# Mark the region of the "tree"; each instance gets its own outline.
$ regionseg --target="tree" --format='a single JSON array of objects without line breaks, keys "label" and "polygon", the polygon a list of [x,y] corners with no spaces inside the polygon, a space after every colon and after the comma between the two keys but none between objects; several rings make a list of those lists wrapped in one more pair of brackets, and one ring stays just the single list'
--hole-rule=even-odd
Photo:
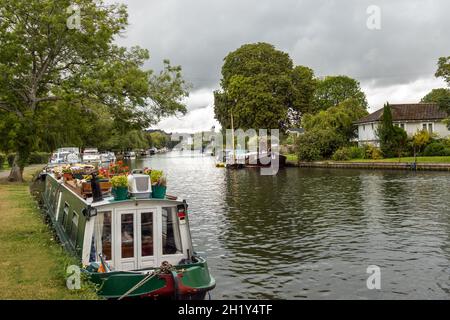
[{"label": "tree", "polygon": [[437,88],[439,89],[434,89],[427,94],[427,95],[422,98],[421,102],[426,103],[437,103],[441,109],[446,111],[446,112],[450,114],[450,89],[444,88]]},{"label": "tree", "polygon": [[401,128],[393,125],[392,116],[392,112],[389,103],[386,103],[384,107],[380,125],[379,125],[376,133],[380,141],[380,148],[382,152],[384,157],[388,158],[396,156],[400,156],[406,145],[407,141],[407,135],[405,131]]},{"label": "tree", "polygon": [[221,124],[223,128],[231,128],[231,113],[233,113],[233,118],[236,128],[246,129],[251,128],[278,128],[283,130],[291,126],[298,126],[301,118],[304,114],[312,110],[311,103],[316,84],[313,70],[304,66],[293,67],[292,61],[287,53],[275,49],[273,45],[265,43],[257,43],[253,44],[247,44],[230,53],[225,57],[222,71],[221,90],[214,92],[215,100],[215,117]]},{"label": "tree", "polygon": [[73,1],[65,0],[0,0],[0,92],[0,109],[14,116],[13,120],[16,124],[14,145],[17,155],[9,178],[13,181],[21,181],[23,169],[27,162],[30,153],[37,143],[35,133],[39,128],[39,124],[36,120],[40,114],[56,102],[64,101],[68,104],[73,104],[89,110],[94,110],[99,105],[107,107],[114,121],[114,128],[123,134],[126,130],[140,128],[156,123],[159,117],[187,111],[180,101],[187,94],[184,84],[180,79],[180,69],[165,62],[165,71],[159,76],[155,76],[152,71],[143,71],[142,66],[149,57],[148,51],[137,47],[127,49],[114,45],[114,38],[125,30],[128,23],[126,6],[122,5],[106,5],[100,0],[76,0],[81,16],[80,28],[70,29],[67,22],[73,12],[67,11]]},{"label": "tree", "polygon": [[440,57],[438,61],[438,68],[435,74],[436,77],[442,77],[446,81],[449,86],[450,84],[450,56],[446,57]]},{"label": "tree", "polygon": [[349,99],[337,105],[326,110],[323,110],[315,114],[309,114],[305,115],[302,121],[302,126],[306,131],[310,131],[314,129],[330,129],[336,132],[343,140],[347,142],[356,137],[356,132],[354,122],[368,114],[368,113],[364,106],[360,104],[360,101],[353,99]]},{"label": "tree", "polygon": [[359,82],[347,76],[328,76],[322,80],[318,81],[317,88],[314,93],[313,104],[313,111],[316,112],[321,110],[325,110],[329,108],[337,105],[346,100],[351,98],[357,100],[362,107],[367,108],[367,103],[365,95],[361,90]]},{"label": "tree", "polygon": [[306,161],[317,160],[323,158],[328,159],[339,148],[349,144],[352,138],[356,137],[356,132],[354,122],[367,114],[367,110],[363,107],[357,99],[348,99],[338,105],[314,114],[308,114],[303,117],[302,121],[302,125],[306,132],[298,140],[299,159]]},{"label": "tree", "polygon": [[292,75],[293,97],[292,106],[290,110],[290,118],[292,125],[296,126],[300,125],[301,117],[305,114],[313,112],[313,105],[312,105],[314,93],[316,89],[318,80],[315,78],[313,70],[307,67],[303,66],[297,66],[292,70]]}]

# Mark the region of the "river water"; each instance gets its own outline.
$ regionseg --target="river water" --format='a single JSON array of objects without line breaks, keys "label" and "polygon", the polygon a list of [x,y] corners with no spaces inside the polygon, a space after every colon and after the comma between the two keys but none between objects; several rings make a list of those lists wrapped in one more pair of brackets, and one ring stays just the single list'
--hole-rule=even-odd
[{"label": "river water", "polygon": [[[275,176],[261,176],[258,169],[230,170],[215,167],[214,158],[184,156],[179,153],[170,153],[145,159],[132,160],[132,167],[148,167],[165,170],[168,177],[168,193],[188,201],[190,221],[194,245],[197,252],[208,259],[210,270],[218,284],[211,296],[217,299],[450,299],[450,173],[432,172],[385,171],[290,168],[283,169]],[[373,264],[380,268],[380,289],[369,290],[366,283],[371,274],[367,273],[367,268]]]}]

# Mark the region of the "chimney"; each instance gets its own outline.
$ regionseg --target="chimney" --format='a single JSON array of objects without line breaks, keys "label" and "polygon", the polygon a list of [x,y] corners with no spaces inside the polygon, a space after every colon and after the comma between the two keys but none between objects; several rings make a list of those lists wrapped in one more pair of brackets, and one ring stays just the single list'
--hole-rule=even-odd
[{"label": "chimney", "polygon": [[103,200],[102,192],[100,186],[99,182],[97,180],[97,173],[95,172],[92,173],[91,186],[92,192],[93,202],[98,202]]}]

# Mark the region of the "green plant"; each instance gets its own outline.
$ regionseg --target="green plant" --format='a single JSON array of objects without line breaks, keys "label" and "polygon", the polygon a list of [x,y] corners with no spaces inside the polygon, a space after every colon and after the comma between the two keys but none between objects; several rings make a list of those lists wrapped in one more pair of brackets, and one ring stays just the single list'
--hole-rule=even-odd
[{"label": "green plant", "polygon": [[150,176],[152,185],[155,185],[166,186],[166,179],[164,175],[163,171],[157,170],[152,170]]},{"label": "green plant", "polygon": [[426,147],[423,152],[424,157],[425,156],[449,156],[450,154],[450,149],[445,143],[438,141],[434,142],[433,142]]},{"label": "green plant", "polygon": [[43,164],[47,163],[51,155],[51,154],[44,152],[32,152],[30,155],[29,160],[29,164]]},{"label": "green plant", "polygon": [[116,188],[123,187],[128,187],[128,180],[127,176],[123,175],[119,175],[111,178],[111,183],[112,187]]},{"label": "green plant", "polygon": [[337,161],[342,161],[349,160],[351,159],[349,147],[342,147],[335,151],[335,152],[332,157],[332,160]]},{"label": "green plant", "polygon": [[5,161],[6,159],[6,155],[2,153],[0,153],[0,169],[2,169]]},{"label": "green plant", "polygon": [[69,167],[71,166],[67,166],[62,168],[62,173],[65,174],[71,174],[72,172],[71,168]]},{"label": "green plant", "polygon": [[332,157],[333,160],[337,161],[341,161],[353,159],[361,159],[365,158],[365,149],[362,147],[353,146],[347,147],[349,146],[345,147],[342,147],[335,151],[335,152]]},{"label": "green plant", "polygon": [[363,148],[364,148],[364,157],[365,159],[369,159],[378,160],[383,158],[382,155],[382,153],[380,149],[370,144],[366,144]]}]

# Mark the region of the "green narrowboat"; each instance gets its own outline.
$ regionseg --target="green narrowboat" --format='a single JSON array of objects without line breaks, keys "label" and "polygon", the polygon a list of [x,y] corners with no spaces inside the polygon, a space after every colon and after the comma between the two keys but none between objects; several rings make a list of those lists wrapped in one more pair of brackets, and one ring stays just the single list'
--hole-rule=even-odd
[{"label": "green narrowboat", "polygon": [[76,187],[48,170],[40,175],[45,186],[41,199],[45,211],[63,246],[70,252],[79,258],[83,266],[82,271],[88,274],[90,280],[99,286],[98,294],[106,299],[139,298],[204,299],[207,292],[215,288],[215,281],[209,272],[206,260],[195,253],[192,244],[186,202],[166,199],[141,198],[135,197],[121,201],[116,201],[109,194],[98,197],[85,197]]}]

